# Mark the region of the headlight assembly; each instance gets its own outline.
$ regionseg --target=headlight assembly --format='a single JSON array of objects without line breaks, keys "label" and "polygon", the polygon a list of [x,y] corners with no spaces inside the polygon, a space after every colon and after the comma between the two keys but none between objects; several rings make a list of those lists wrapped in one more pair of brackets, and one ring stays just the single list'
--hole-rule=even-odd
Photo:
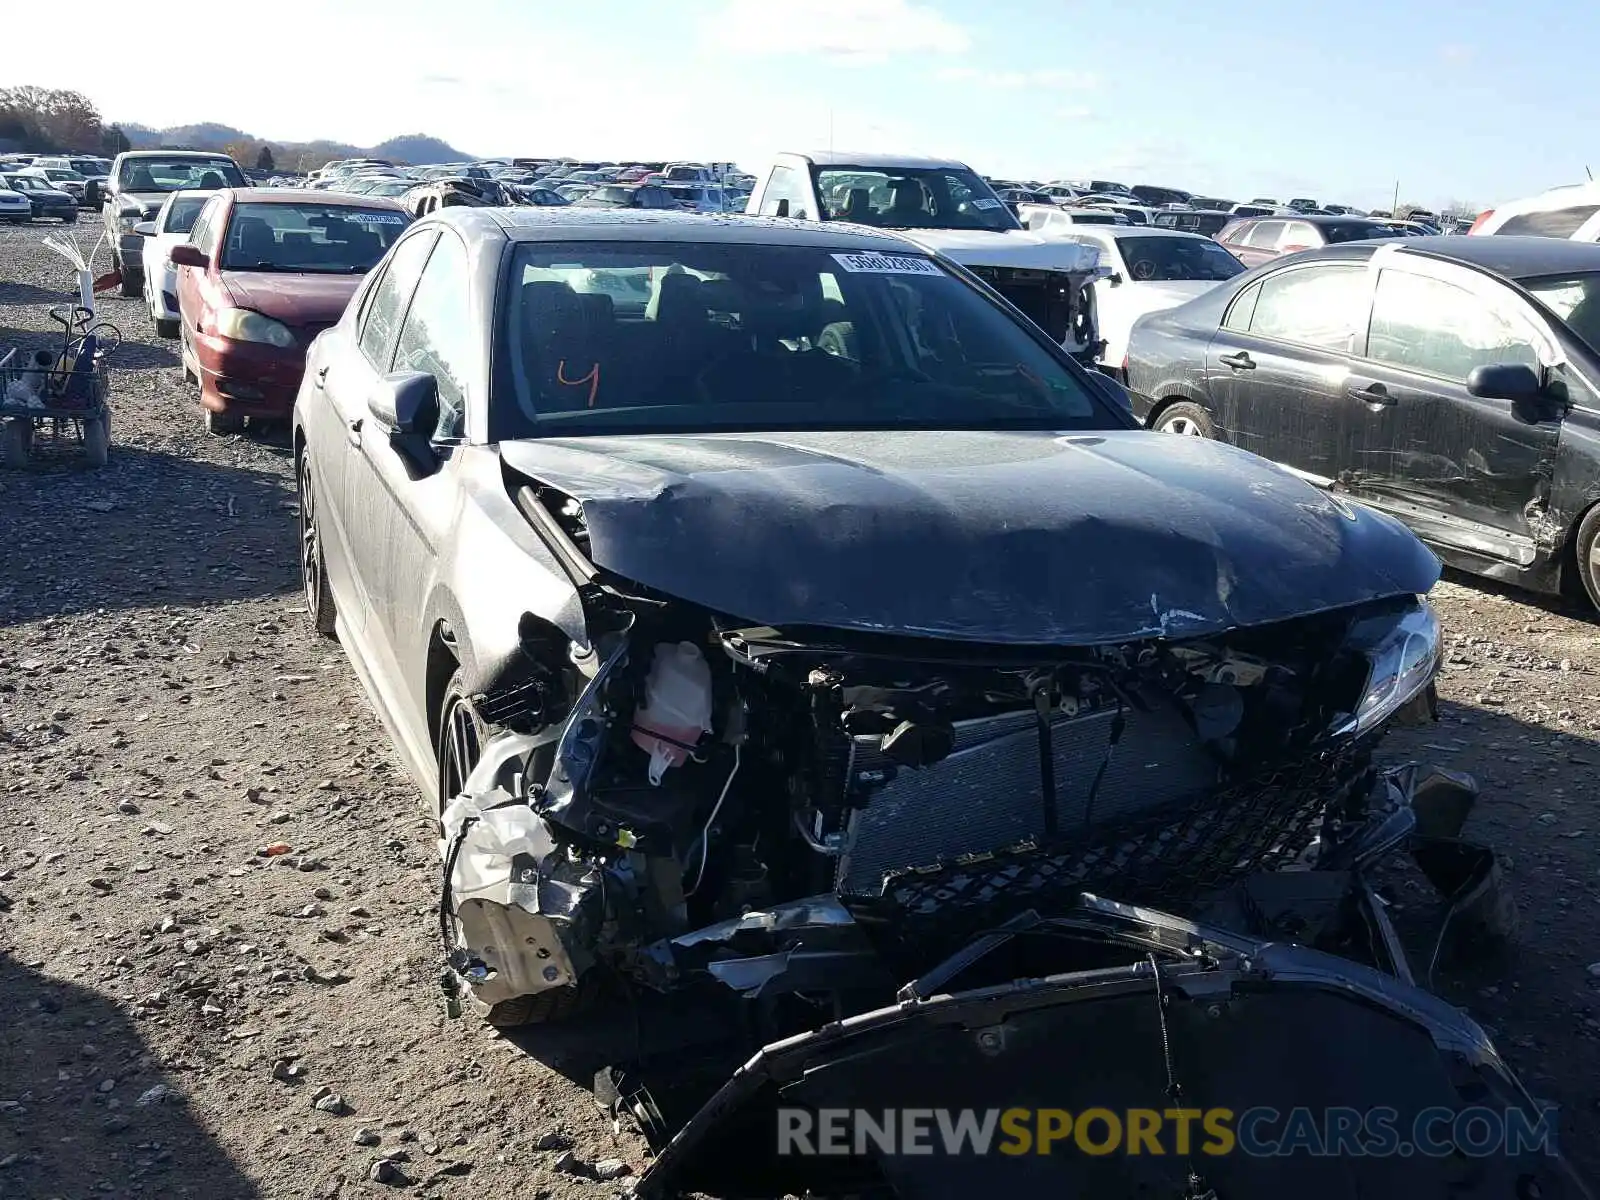
[{"label": "headlight assembly", "polygon": [[289,329],[281,323],[253,310],[238,308],[229,308],[218,311],[215,322],[215,330],[218,336],[232,340],[262,343],[281,348],[292,348],[295,344],[295,338]]},{"label": "headlight assembly", "polygon": [[1366,682],[1353,714],[1339,722],[1334,735],[1361,735],[1374,729],[1426,689],[1435,678],[1440,664],[1442,644],[1440,623],[1428,602],[1419,599],[1414,607],[1395,617],[1384,617],[1381,627],[1376,620],[1362,622],[1353,633],[1357,647],[1368,662]]}]

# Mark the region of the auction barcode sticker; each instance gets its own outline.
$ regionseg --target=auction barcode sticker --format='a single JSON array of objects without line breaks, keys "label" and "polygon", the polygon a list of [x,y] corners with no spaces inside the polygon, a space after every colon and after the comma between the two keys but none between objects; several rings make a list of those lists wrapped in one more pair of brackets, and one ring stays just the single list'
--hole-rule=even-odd
[{"label": "auction barcode sticker", "polygon": [[925,258],[920,257],[888,255],[876,252],[862,253],[836,253],[831,256],[847,271],[854,273],[893,273],[940,276],[944,273],[937,265]]}]

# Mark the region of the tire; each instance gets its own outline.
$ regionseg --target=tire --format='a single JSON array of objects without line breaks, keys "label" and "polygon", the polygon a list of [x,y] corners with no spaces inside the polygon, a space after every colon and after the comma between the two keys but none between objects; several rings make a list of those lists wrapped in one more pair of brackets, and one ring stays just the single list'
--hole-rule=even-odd
[{"label": "tire", "polygon": [[204,421],[207,432],[213,435],[222,436],[238,434],[244,430],[244,418],[235,414],[219,413],[208,409],[204,411]]},{"label": "tire", "polygon": [[1578,578],[1589,600],[1596,608],[1600,608],[1600,504],[1590,508],[1579,524],[1574,542]]},{"label": "tire", "polygon": [[109,417],[98,417],[86,419],[83,423],[83,437],[85,456],[88,463],[93,466],[103,466],[108,462],[109,448]]},{"label": "tire", "polygon": [[517,997],[488,1007],[482,1011],[483,1020],[493,1027],[501,1029],[556,1022],[575,1016],[594,1007],[602,992],[597,974],[593,971],[581,976],[575,984],[531,995]]},{"label": "tire", "polygon": [[113,262],[122,274],[118,293],[123,297],[129,298],[142,296],[143,279],[131,280],[128,275],[119,257]]},{"label": "tire", "polygon": [[27,468],[30,454],[32,429],[30,420],[22,418],[5,420],[0,431],[0,463],[7,469],[22,470]]},{"label": "tire", "polygon": [[325,554],[318,520],[317,497],[309,453],[302,450],[297,478],[300,511],[301,559],[303,589],[306,599],[308,618],[316,633],[325,637],[334,637],[336,625],[336,607],[327,579]]},{"label": "tire", "polygon": [[69,223],[76,224],[79,220],[80,215],[78,211],[74,211],[70,218],[63,218],[63,223]]},{"label": "tire", "polygon": [[1183,400],[1162,409],[1151,428],[1155,431],[1180,435],[1197,436],[1212,439],[1216,437],[1215,428],[1211,416],[1200,404]]},{"label": "tire", "polygon": [[180,335],[180,323],[178,319],[154,318],[153,322],[157,335],[162,338],[170,340],[177,339]]}]

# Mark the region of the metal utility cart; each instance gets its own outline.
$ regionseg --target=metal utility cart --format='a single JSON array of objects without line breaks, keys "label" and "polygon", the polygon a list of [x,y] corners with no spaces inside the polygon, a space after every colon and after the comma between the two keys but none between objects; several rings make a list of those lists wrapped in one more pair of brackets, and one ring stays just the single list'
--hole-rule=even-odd
[{"label": "metal utility cart", "polygon": [[77,306],[50,310],[50,316],[63,327],[61,350],[24,351],[14,347],[0,355],[0,462],[9,469],[25,469],[36,441],[46,430],[55,442],[77,441],[91,466],[105,465],[109,451],[111,418],[107,361],[120,343],[120,333],[109,323],[95,321],[92,309]]}]

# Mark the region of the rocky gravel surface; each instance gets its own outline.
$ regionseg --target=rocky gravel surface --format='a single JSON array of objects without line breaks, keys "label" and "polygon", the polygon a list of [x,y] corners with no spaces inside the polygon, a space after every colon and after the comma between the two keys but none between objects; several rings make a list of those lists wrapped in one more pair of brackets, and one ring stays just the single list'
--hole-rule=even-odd
[{"label": "rocky gravel surface", "polygon": [[[558,1038],[504,1040],[470,1016],[450,1019],[438,987],[435,832],[337,646],[308,635],[298,583],[291,460],[281,432],[208,438],[170,343],[158,341],[138,301],[104,299],[100,311],[127,335],[112,367],[115,421],[111,466],[86,470],[72,447],[41,447],[31,471],[0,476],[0,1197],[334,1197],[404,1192],[422,1197],[616,1195],[645,1165],[642,1143],[613,1126],[580,1086],[591,1065]],[[1600,625],[1587,611],[1452,577],[1434,595],[1450,634],[1439,724],[1393,735],[1384,752],[1474,773],[1485,793],[1468,832],[1502,849],[1524,924],[1513,962],[1497,973],[1438,979],[1439,989],[1485,1022],[1535,1095],[1561,1104],[1565,1145],[1594,1172],[1600,1116]],[[48,345],[47,305],[70,302],[67,264],[39,246],[41,227],[0,230],[0,344]],[[1402,919],[1432,910],[1425,884],[1399,869],[1386,882]]]},{"label": "rocky gravel surface", "polygon": [[[37,447],[32,471],[0,473],[0,1197],[321,1198],[402,1192],[420,1197],[617,1195],[644,1166],[642,1142],[620,1133],[548,1051],[536,1057],[468,1015],[450,1020],[439,985],[436,834],[336,644],[308,635],[299,584],[292,461],[282,432],[209,438],[170,343],[158,340],[139,301],[103,299],[99,308],[127,337],[113,361],[114,446],[108,468],[88,470],[72,445]],[[50,345],[48,306],[69,303],[70,267],[39,245],[43,226],[0,231],[0,345]]]}]

